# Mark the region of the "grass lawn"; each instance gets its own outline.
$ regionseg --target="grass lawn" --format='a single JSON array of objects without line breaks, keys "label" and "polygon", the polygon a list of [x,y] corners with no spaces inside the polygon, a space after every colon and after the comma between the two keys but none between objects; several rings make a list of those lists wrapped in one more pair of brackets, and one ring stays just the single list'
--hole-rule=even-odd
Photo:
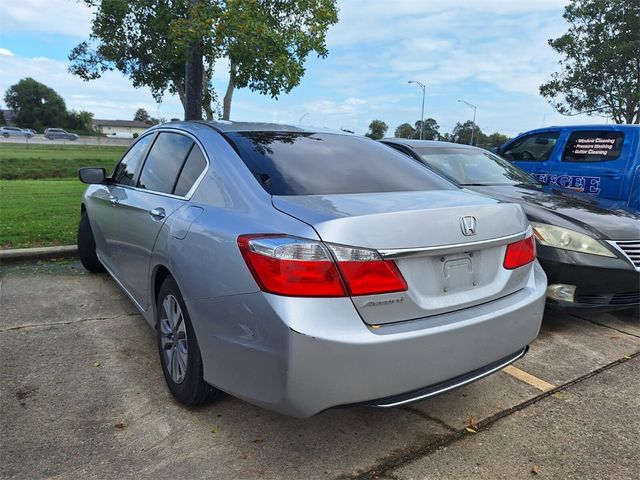
[{"label": "grass lawn", "polygon": [[78,168],[91,166],[98,167],[104,167],[109,174],[115,164],[122,156],[127,147],[115,146],[71,145],[12,144],[4,143],[0,145],[0,180],[24,179],[59,178],[77,178]]},{"label": "grass lawn", "polygon": [[76,179],[68,179],[48,180],[0,180],[0,248],[19,248],[41,246],[75,244],[77,228],[80,216],[80,198],[86,186]]}]

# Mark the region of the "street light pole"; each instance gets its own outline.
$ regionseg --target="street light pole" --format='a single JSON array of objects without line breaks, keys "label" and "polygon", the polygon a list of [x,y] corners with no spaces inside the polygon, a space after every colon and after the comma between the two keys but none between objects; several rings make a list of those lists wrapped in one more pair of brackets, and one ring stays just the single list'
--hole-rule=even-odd
[{"label": "street light pole", "polygon": [[420,134],[420,140],[424,139],[423,138],[424,124],[424,107],[425,103],[426,85],[418,81],[410,80],[412,81],[408,81],[409,84],[414,83],[418,85],[422,90],[422,108],[421,113]]},{"label": "street light pole", "polygon": [[302,121],[308,114],[309,116],[309,112],[307,112],[303,114],[299,119],[299,125],[303,124],[302,123]]},{"label": "street light pole", "polygon": [[458,102],[460,102],[464,103],[468,106],[473,109],[473,113],[472,130],[471,134],[470,145],[473,145],[474,134],[476,126],[476,113],[477,107],[474,105],[464,100],[459,99]]}]

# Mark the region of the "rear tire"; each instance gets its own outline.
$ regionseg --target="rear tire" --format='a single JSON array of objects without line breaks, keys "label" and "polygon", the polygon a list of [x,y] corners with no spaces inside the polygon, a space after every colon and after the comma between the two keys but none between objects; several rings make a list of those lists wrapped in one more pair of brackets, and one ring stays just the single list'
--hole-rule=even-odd
[{"label": "rear tire", "polygon": [[173,277],[169,276],[163,282],[158,295],[156,307],[156,322],[157,342],[162,369],[168,388],[177,401],[187,406],[194,406],[208,403],[216,399],[222,392],[203,381],[203,365],[199,347],[183,297]]},{"label": "rear tire", "polygon": [[77,244],[80,260],[82,264],[88,271],[96,273],[105,271],[104,267],[98,258],[96,252],[95,240],[91,228],[89,218],[86,211],[82,213],[78,229],[77,240]]}]

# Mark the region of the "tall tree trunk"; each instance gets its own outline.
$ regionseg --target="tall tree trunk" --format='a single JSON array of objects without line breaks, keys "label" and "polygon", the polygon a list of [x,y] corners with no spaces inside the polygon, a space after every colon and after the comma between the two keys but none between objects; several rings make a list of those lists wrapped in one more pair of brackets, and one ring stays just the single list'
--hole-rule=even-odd
[{"label": "tall tree trunk", "polygon": [[237,66],[232,60],[230,63],[230,72],[229,81],[225,95],[223,101],[223,120],[230,120],[230,113],[232,98],[235,87],[235,77],[237,70]]},{"label": "tall tree trunk", "polygon": [[[186,64],[185,77],[186,103],[185,116],[185,120],[202,120],[203,86],[203,51],[202,39],[190,45],[188,57]],[[191,0],[191,9],[195,8],[202,0]]]},{"label": "tall tree trunk", "polygon": [[172,82],[176,91],[177,92],[182,105],[184,110],[186,111],[186,95],[181,81],[174,79]]},{"label": "tall tree trunk", "polygon": [[203,92],[203,108],[205,112],[207,120],[213,120],[212,97],[210,89],[210,76],[209,71],[205,70],[203,76],[203,86],[202,84]]}]

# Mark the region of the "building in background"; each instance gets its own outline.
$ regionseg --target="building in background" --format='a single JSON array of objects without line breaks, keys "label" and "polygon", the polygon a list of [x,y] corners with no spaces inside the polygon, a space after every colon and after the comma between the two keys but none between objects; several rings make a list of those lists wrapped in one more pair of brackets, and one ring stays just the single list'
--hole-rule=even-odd
[{"label": "building in background", "polygon": [[93,119],[92,122],[93,128],[97,131],[108,137],[133,138],[139,135],[151,127],[146,123],[134,120],[109,120]]}]

